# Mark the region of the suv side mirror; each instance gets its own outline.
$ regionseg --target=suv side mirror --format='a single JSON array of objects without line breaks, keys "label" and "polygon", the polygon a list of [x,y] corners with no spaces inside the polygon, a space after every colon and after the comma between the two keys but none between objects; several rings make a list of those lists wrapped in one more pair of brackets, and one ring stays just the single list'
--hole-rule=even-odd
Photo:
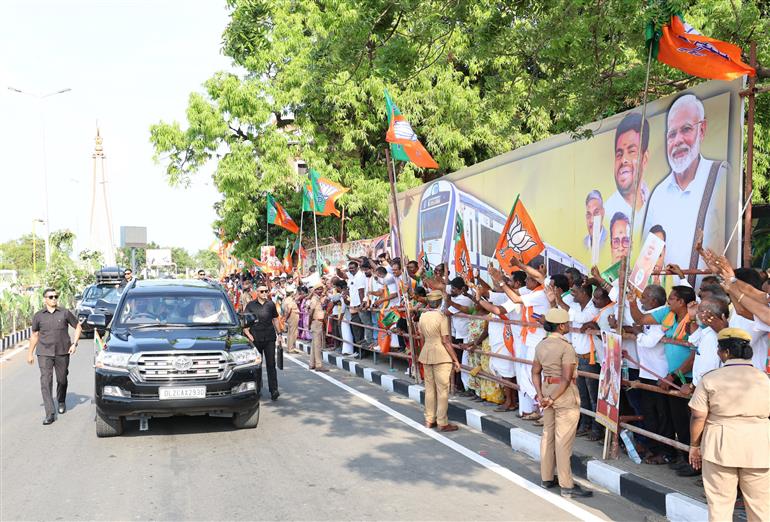
[{"label": "suv side mirror", "polygon": [[87,319],[87,324],[96,327],[102,327],[102,328],[106,327],[106,316],[103,314],[90,314]]},{"label": "suv side mirror", "polygon": [[82,300],[83,296],[82,294],[78,294],[74,296],[74,299],[78,301]]},{"label": "suv side mirror", "polygon": [[241,326],[244,327],[249,327],[253,325],[256,321],[256,317],[254,314],[248,313],[243,313],[245,314],[241,314]]}]

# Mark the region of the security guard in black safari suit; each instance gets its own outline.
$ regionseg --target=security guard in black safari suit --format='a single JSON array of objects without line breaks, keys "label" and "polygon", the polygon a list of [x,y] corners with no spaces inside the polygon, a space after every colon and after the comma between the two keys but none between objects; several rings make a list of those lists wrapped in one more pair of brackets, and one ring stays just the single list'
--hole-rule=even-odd
[{"label": "security guard in black safari suit", "polygon": [[[53,379],[53,373],[56,372],[58,412],[62,415],[66,410],[66,400],[68,368],[70,355],[74,354],[82,331],[82,327],[73,314],[68,310],[58,306],[58,291],[48,287],[44,292],[44,308],[36,313],[33,317],[32,326],[32,334],[29,345],[27,363],[33,364],[36,347],[40,376],[40,383],[46,416],[42,424],[49,425],[55,421],[55,406],[52,395]],[[68,331],[70,326],[75,328],[75,338],[71,344]]]}]

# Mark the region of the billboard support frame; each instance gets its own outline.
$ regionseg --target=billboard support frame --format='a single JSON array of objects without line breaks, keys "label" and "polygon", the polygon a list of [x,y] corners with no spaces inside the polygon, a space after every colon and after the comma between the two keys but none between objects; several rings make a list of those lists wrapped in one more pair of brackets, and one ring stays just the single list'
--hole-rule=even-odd
[{"label": "billboard support frame", "polygon": [[[745,198],[748,193],[748,201],[743,216],[744,224],[742,253],[744,266],[751,266],[752,212],[752,208],[751,199],[753,195],[753,157],[755,117],[755,104],[756,76],[750,76],[748,82],[748,90],[747,94],[748,100],[747,131],[747,148],[746,169],[744,175],[744,183],[743,194]],[[750,44],[750,66],[757,68],[756,42],[752,41]]]}]

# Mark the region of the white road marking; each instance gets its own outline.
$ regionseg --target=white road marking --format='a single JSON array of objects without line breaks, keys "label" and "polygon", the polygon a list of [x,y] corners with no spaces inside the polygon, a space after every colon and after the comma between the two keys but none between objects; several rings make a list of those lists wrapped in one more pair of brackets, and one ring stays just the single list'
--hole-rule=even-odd
[{"label": "white road marking", "polygon": [[[604,520],[575,504],[570,502],[560,496],[550,492],[508,469],[482,456],[433,430],[426,428],[421,424],[411,419],[373,398],[335,379],[327,374],[315,372],[318,376],[386,413],[414,429],[432,438],[440,443],[513,483],[583,521],[599,521]],[[308,365],[292,356],[284,355],[291,361],[305,369],[309,369]]]},{"label": "white road marking", "polygon": [[9,360],[14,356],[28,347],[25,346],[21,346],[17,348],[10,351],[1,358],[0,357],[0,362],[5,362]]}]

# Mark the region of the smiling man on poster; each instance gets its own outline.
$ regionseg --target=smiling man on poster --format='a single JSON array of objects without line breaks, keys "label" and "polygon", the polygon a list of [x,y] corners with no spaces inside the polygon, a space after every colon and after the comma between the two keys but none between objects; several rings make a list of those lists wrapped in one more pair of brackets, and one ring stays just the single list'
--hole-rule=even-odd
[{"label": "smiling man on poster", "polygon": [[[642,127],[642,116],[637,113],[629,113],[621,121],[615,131],[615,147],[614,178],[616,190],[607,200],[604,205],[606,217],[609,221],[617,213],[621,213],[630,218],[632,206],[636,200],[637,217],[634,228],[637,233],[642,229],[642,216],[650,194],[644,179],[644,174],[648,164],[649,156],[648,148],[650,131],[648,120],[644,120],[641,141],[639,132]],[[634,187],[637,187],[637,196],[634,196]],[[641,162],[638,158],[641,146]],[[639,172],[635,172],[639,163]]]},{"label": "smiling man on poster", "polygon": [[[721,252],[725,245],[725,216],[728,162],[704,158],[700,150],[707,131],[707,120],[702,102],[694,94],[685,94],[674,101],[668,111],[665,141],[670,173],[654,189],[650,199],[644,223],[644,236],[654,225],[661,225],[667,233],[665,264],[678,264],[682,268],[705,266],[693,248],[697,229],[704,229],[704,246]],[[690,283],[694,284],[694,277],[690,276]]]}]

